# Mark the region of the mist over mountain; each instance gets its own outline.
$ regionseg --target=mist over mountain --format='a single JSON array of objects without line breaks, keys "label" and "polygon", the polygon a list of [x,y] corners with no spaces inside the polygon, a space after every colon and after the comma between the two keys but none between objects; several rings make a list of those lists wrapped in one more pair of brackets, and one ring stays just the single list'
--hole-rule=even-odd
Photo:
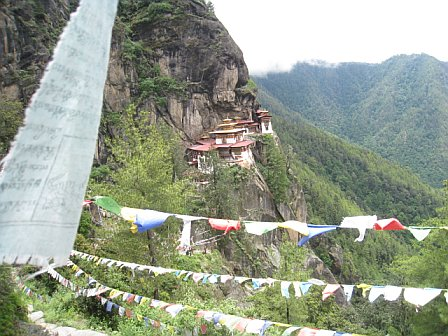
[{"label": "mist over mountain", "polygon": [[435,186],[440,186],[443,180],[447,178],[448,154],[448,64],[425,54],[419,55],[401,55],[393,57],[380,64],[354,63],[342,63],[336,66],[323,66],[319,64],[297,63],[289,73],[270,73],[263,77],[254,77],[260,88],[279,100],[292,111],[289,118],[299,121],[299,115],[316,126],[376,152],[385,158],[395,161],[409,168],[427,182]]}]

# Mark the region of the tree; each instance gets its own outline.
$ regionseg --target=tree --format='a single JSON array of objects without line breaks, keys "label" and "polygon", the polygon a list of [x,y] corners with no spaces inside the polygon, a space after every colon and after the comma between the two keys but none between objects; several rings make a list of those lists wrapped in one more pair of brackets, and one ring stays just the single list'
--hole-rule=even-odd
[{"label": "tree", "polygon": [[140,208],[148,208],[161,211],[176,213],[184,213],[186,202],[190,193],[190,185],[185,181],[176,179],[174,157],[176,152],[175,148],[179,145],[179,141],[172,130],[166,126],[149,124],[150,112],[137,112],[135,106],[131,105],[123,113],[120,120],[120,134],[108,142],[112,154],[108,164],[112,169],[110,176],[112,182],[102,186],[113,197],[120,203],[128,206]]},{"label": "tree", "polygon": [[[410,286],[421,287],[444,288],[448,288],[448,251],[446,248],[446,242],[448,238],[448,234],[446,230],[432,230],[428,237],[421,243],[417,244],[418,253],[410,257],[403,257],[395,263],[395,271],[402,276],[404,282]],[[440,298],[436,298],[433,302],[422,308],[422,311],[412,317],[411,324],[412,335],[446,335],[448,332],[448,308],[445,301]],[[447,226],[448,220],[448,206],[445,202],[445,206],[438,210],[439,216],[425,221],[421,226]],[[448,195],[448,188],[447,181],[445,181],[445,195]]]},{"label": "tree", "polygon": [[213,217],[222,218],[236,218],[238,211],[238,196],[236,190],[238,187],[238,183],[235,179],[235,171],[239,169],[245,169],[238,166],[230,167],[219,158],[217,153],[213,151],[208,158],[208,164],[213,167],[209,177],[208,184],[204,190],[204,198],[207,208],[206,214]]},{"label": "tree", "polygon": [[279,203],[283,202],[287,200],[287,192],[290,186],[290,182],[287,175],[287,171],[286,158],[274,141],[274,138],[270,135],[265,135],[263,138],[263,143],[266,149],[265,151],[266,159],[266,164],[261,166],[261,171],[273,195],[276,202]]},{"label": "tree", "polygon": [[23,107],[22,103],[18,101],[14,101],[8,100],[3,97],[0,97],[0,156],[7,153],[11,142],[17,132],[19,127],[22,123],[23,115],[22,116]]}]

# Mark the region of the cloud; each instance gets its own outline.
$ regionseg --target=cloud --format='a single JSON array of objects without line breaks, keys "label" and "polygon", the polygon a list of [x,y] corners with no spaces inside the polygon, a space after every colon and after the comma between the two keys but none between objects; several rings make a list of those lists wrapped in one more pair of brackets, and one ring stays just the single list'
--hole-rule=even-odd
[{"label": "cloud", "polygon": [[255,0],[213,0],[216,15],[223,23],[242,50],[251,74],[260,74],[276,71],[289,71],[297,61],[324,60],[329,63],[354,62],[378,63],[398,54],[426,53],[444,61],[448,61],[448,45],[445,41],[445,33],[448,29],[448,21],[445,17],[445,2],[438,0],[323,0],[304,1],[290,0],[263,1]]}]

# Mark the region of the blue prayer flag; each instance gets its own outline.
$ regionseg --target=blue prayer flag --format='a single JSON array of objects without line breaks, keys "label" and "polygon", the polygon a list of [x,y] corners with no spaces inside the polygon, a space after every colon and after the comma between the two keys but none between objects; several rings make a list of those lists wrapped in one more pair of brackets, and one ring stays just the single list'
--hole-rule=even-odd
[{"label": "blue prayer flag", "polygon": [[307,241],[313,237],[336,229],[337,227],[338,226],[322,225],[318,225],[308,224],[309,231],[309,235],[304,237],[298,242],[298,246],[303,246]]}]

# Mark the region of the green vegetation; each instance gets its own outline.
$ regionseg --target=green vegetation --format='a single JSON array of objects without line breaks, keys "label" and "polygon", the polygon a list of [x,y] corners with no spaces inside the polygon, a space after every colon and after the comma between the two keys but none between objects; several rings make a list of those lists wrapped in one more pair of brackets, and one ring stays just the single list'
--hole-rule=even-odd
[{"label": "green vegetation", "polygon": [[249,94],[256,95],[258,91],[258,89],[256,83],[251,79],[249,79],[246,85],[240,89],[245,94]]},{"label": "green vegetation", "polygon": [[151,2],[147,7],[143,7],[133,19],[133,24],[137,24],[148,23],[153,24],[163,19],[166,15],[174,13],[174,6],[168,2]]},{"label": "green vegetation", "polygon": [[448,80],[448,71],[446,65],[427,55],[394,56],[381,64],[344,63],[334,67],[317,66],[303,63],[296,64],[291,72],[270,74],[265,77],[254,78],[260,88],[282,102],[290,110],[282,117],[288,117],[291,122],[300,123],[302,117],[318,127],[370,149],[387,158],[408,167],[425,181],[439,187],[443,179],[447,179],[448,163],[448,154],[446,147],[448,140]]},{"label": "green vegetation", "polygon": [[[403,256],[394,262],[394,266],[392,270],[397,273],[402,280],[409,286],[440,288],[448,288],[448,275],[447,271],[448,263],[448,252],[446,248],[446,243],[448,236],[446,230],[432,230],[429,236],[421,244],[414,244],[413,248],[418,252],[411,257]],[[411,321],[411,327],[412,335],[445,335],[448,331],[448,308],[444,299],[438,298],[434,302],[416,316],[412,316]],[[448,196],[443,207],[439,209],[437,217],[428,220],[422,223],[422,226],[433,226],[440,227],[448,225]],[[448,181],[445,181],[445,190],[447,196],[448,194]]]},{"label": "green vegetation", "polygon": [[[150,208],[162,211],[184,213],[186,201],[190,194],[188,183],[176,179],[175,170],[178,163],[174,161],[176,150],[180,142],[171,129],[166,126],[150,125],[150,114],[144,111],[137,112],[132,104],[122,115],[120,122],[121,127],[119,136],[112,139],[109,144],[112,155],[108,163],[109,167],[101,166],[94,169],[90,185],[91,193],[102,194],[112,196],[121,204],[133,207]],[[100,177],[109,181],[98,182]]]},{"label": "green vegetation", "polygon": [[0,157],[2,154],[6,154],[9,149],[10,144],[17,132],[19,127],[22,123],[23,115],[23,106],[21,102],[17,101],[12,101],[8,100],[3,97],[0,97]]},{"label": "green vegetation", "polygon": [[0,265],[0,334],[4,336],[13,336],[20,335],[18,324],[19,321],[23,321],[27,319],[25,306],[21,296],[15,286],[12,279],[12,268],[9,266]]},{"label": "green vegetation", "polygon": [[[288,118],[273,117],[274,128],[283,144],[289,149],[287,153],[292,168],[307,196],[310,221],[323,224],[338,224],[344,216],[363,214],[375,214],[383,218],[396,217],[405,225],[417,224],[423,219],[433,217],[436,209],[441,203],[441,196],[437,191],[426,185],[409,171],[387,161],[371,152],[352,145],[334,136],[315,128],[303,120],[297,123]],[[288,115],[292,113],[271,96],[264,94],[260,96],[265,106],[269,107],[274,115]]]},{"label": "green vegetation", "polygon": [[279,203],[287,201],[287,193],[291,184],[288,178],[286,158],[277,145],[272,135],[264,135],[261,140],[265,148],[265,154],[266,162],[259,165],[261,172],[267,183],[273,195],[276,202]]},{"label": "green vegetation", "polygon": [[[161,71],[156,50],[175,52],[180,48],[166,21],[186,22],[185,7],[192,4],[179,0],[121,0],[116,28],[123,42],[121,60],[138,72],[132,87],[135,104],[122,112],[107,112],[103,118],[104,133],[113,133],[114,137],[106,136],[107,161],[92,169],[87,197],[103,194],[112,197],[125,206],[210,217],[236,219],[253,209],[242,209],[242,197],[251,197],[245,189],[256,173],[237,166],[229,167],[212,156],[213,172],[206,177],[185,167],[181,140],[172,129],[159,121],[166,117],[168,98],[185,99],[188,84]],[[368,232],[363,243],[354,243],[355,232],[336,231],[312,240],[302,249],[277,231],[256,238],[243,230],[219,238],[215,249],[208,248],[191,255],[180,255],[176,249],[183,222],[171,217],[161,226],[144,234],[131,234],[130,223],[110,214],[94,222],[89,211],[83,211],[74,248],[93,254],[119,260],[208,273],[269,277],[290,280],[308,280],[313,272],[304,266],[312,249],[342,283],[365,283],[448,287],[446,241],[446,231],[434,232],[424,243],[412,244],[409,232]],[[271,136],[262,137],[264,152],[258,166],[278,204],[287,201],[293,181],[298,180],[305,194],[308,210],[307,222],[318,224],[338,224],[344,216],[376,214],[382,217],[397,216],[404,224],[447,225],[448,207],[436,210],[441,204],[440,195],[406,170],[392,164],[365,150],[351,145],[310,125],[280,103],[264,94],[262,100],[275,116],[274,125],[283,147]],[[76,259],[78,264],[101,283],[123,290],[172,303],[179,303],[197,308],[287,323],[372,335],[442,335],[447,333],[448,313],[446,304],[441,297],[416,314],[414,308],[402,301],[391,303],[380,300],[372,305],[357,292],[350,306],[339,306],[333,296],[322,302],[321,287],[314,286],[305,297],[288,299],[281,295],[279,284],[254,291],[235,284],[218,285],[198,284],[172,275],[149,276],[146,272],[131,272],[125,268],[111,268]],[[362,65],[353,65],[355,74],[345,65],[339,70],[343,85],[330,84],[334,69],[307,68],[307,75],[297,81],[283,81],[279,89],[303,85],[304,79],[313,80],[315,90],[310,90],[297,101],[288,94],[289,103],[298,103],[300,110],[313,112],[312,121],[323,120],[330,131],[339,130],[347,109],[353,121],[364,116],[356,116],[355,103],[361,101],[366,110],[381,112],[393,119],[399,114],[387,115],[387,111],[406,111],[427,128],[439,118],[430,119],[417,105],[421,95],[411,102],[407,98],[418,88],[427,85],[410,77],[401,79],[399,70],[388,76],[385,90],[372,88],[380,75],[371,73]],[[28,284],[44,296],[47,302],[34,301],[35,307],[45,311],[47,321],[82,328],[93,328],[117,335],[170,335],[206,324],[208,336],[232,334],[227,328],[217,329],[210,323],[196,318],[194,309],[183,311],[174,318],[160,310],[129,303],[119,298],[115,302],[140,314],[167,324],[166,330],[147,329],[144,322],[107,313],[96,298],[79,297],[42,274]],[[16,319],[24,319],[23,305],[11,282],[9,269],[0,267],[0,325],[14,336]],[[20,103],[2,101],[0,117],[0,146],[9,142],[19,124]],[[376,134],[381,134],[383,141],[396,145],[379,126],[394,121],[387,118],[378,123],[370,118],[363,127],[370,127],[377,133],[365,141],[377,142]],[[148,47],[143,32],[150,24],[168,32]],[[24,22],[29,28],[48,19],[41,3],[35,7],[35,19]],[[59,268],[63,275],[82,287],[87,285],[84,277],[75,277],[68,268]],[[362,139],[365,130],[347,122],[343,131]],[[33,81],[33,71],[17,70],[17,80],[25,84]],[[194,231],[214,235],[207,222],[195,222]],[[420,145],[432,156],[428,143],[418,142],[409,134],[408,146]],[[241,92],[253,95],[258,89],[254,81],[250,80]],[[272,326],[267,335],[280,335],[284,329]],[[192,0],[207,5],[208,15],[213,16],[213,4],[200,0]],[[398,90],[394,84],[396,78],[409,89]],[[373,98],[384,97],[384,103],[365,96],[365,92],[374,92]],[[425,87],[430,94],[425,106],[429,108],[429,97],[437,98],[431,87]],[[210,48],[222,47],[221,41],[216,38]],[[155,106],[152,112],[142,111],[141,106]],[[224,33],[219,29],[211,34],[216,37]],[[192,180],[209,183],[195,185]],[[414,133],[426,139],[426,133]],[[398,61],[385,72],[398,66]]]},{"label": "green vegetation", "polygon": [[[441,194],[427,186],[409,171],[391,163],[368,151],[349,144],[334,136],[319,130],[303,120],[299,123],[294,123],[289,119],[285,119],[275,116],[289,113],[283,105],[275,99],[263,93],[260,98],[273,114],[274,128],[286,149],[291,175],[295,176],[304,190],[307,206],[308,217],[307,222],[318,224],[339,224],[344,216],[367,215],[376,214],[381,218],[396,217],[405,225],[418,225],[422,220],[436,216],[436,208],[440,206],[442,201]],[[313,239],[310,243],[311,247],[341,281],[347,283],[362,282],[399,283],[399,279],[389,266],[398,256],[415,254],[410,244],[411,235],[402,233],[368,233],[363,243],[354,243],[357,234],[346,231],[329,233],[322,237]],[[343,263],[339,266],[331,252],[332,248],[339,248]],[[377,322],[376,327],[380,328],[381,323],[387,323],[382,320]]]},{"label": "green vegetation", "polygon": [[236,171],[231,167],[229,167],[222,162],[217,155],[217,153],[213,153],[210,157],[210,164],[214,169],[208,178],[207,176],[208,182],[202,194],[201,205],[197,210],[197,213],[217,218],[237,218],[237,212],[238,206],[235,188],[231,188],[235,185],[235,175]]},{"label": "green vegetation", "polygon": [[[181,96],[185,96],[186,90],[186,82],[180,82],[171,77],[165,76],[158,76],[154,78],[149,78],[143,79],[140,83],[140,89],[142,94],[142,98],[153,97],[165,98],[170,95]],[[166,100],[164,104],[166,106]]]}]

